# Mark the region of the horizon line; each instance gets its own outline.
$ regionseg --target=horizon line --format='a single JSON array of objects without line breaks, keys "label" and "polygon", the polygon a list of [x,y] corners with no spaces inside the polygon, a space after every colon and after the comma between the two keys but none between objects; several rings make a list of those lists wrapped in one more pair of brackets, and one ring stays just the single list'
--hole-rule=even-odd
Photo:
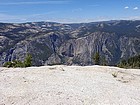
[{"label": "horizon line", "polygon": [[84,22],[65,22],[51,21],[34,21],[20,22],[1,22],[0,20],[0,23],[7,24],[18,24],[31,23],[36,23],[45,22],[52,23],[65,24],[77,24],[86,23],[90,23],[103,22],[116,21],[140,21],[140,19],[115,19],[113,20],[109,19],[111,20],[101,20],[97,21],[99,20],[96,21]]}]

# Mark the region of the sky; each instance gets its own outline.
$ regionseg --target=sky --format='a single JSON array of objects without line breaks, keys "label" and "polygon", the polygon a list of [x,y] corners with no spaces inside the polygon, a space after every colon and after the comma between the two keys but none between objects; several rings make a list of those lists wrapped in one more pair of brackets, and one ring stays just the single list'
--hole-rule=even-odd
[{"label": "sky", "polygon": [[15,23],[34,22],[45,21],[50,22],[69,23],[75,23],[92,22],[99,21],[118,20],[140,20],[140,0],[0,0],[0,22],[9,23]]}]

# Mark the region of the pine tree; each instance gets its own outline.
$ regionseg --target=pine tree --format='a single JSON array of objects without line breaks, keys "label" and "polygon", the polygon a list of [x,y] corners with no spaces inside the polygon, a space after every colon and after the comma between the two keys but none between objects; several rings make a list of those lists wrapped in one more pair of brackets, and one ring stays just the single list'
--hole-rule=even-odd
[{"label": "pine tree", "polygon": [[95,65],[99,65],[100,63],[100,56],[98,52],[96,52],[93,59],[94,59],[94,61]]},{"label": "pine tree", "polygon": [[32,56],[29,54],[28,53],[24,61],[24,65],[25,67],[29,67],[32,66]]},{"label": "pine tree", "polygon": [[102,56],[101,62],[103,66],[107,66],[107,61],[105,57],[106,56]]}]

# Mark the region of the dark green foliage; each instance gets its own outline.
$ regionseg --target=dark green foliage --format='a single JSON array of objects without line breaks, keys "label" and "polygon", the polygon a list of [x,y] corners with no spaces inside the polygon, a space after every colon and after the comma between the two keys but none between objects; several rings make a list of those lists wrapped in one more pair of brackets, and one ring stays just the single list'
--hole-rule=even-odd
[{"label": "dark green foliage", "polygon": [[12,67],[28,67],[32,66],[32,56],[29,54],[28,53],[24,61],[25,62],[18,61],[20,60],[15,60],[7,62],[2,66],[7,67],[9,67],[7,68]]},{"label": "dark green foliage", "polygon": [[13,67],[13,63],[11,62],[7,62],[2,66],[6,67],[10,68],[8,67]]},{"label": "dark green foliage", "polygon": [[101,59],[101,65],[106,66],[108,65],[108,63],[104,55]]},{"label": "dark green foliage", "polygon": [[24,65],[21,61],[17,60],[13,60],[15,61],[7,62],[2,66],[7,67],[9,68],[10,67],[24,67]]},{"label": "dark green foliage", "polygon": [[96,65],[100,65],[107,66],[108,65],[108,61],[107,61],[105,56],[102,55],[102,57],[97,51],[93,56],[94,64]]},{"label": "dark green foliage", "polygon": [[99,65],[100,63],[100,56],[98,52],[96,52],[93,58],[94,60],[95,65]]},{"label": "dark green foliage", "polygon": [[28,53],[24,61],[24,65],[25,67],[29,67],[32,66],[32,56],[29,54]]},{"label": "dark green foliage", "polygon": [[126,60],[122,60],[119,64],[118,66],[122,68],[125,66],[126,68],[127,64],[127,61]]},{"label": "dark green foliage", "polygon": [[126,60],[122,60],[118,65],[118,67],[125,68],[136,68],[140,69],[140,55],[136,56],[130,58]]}]

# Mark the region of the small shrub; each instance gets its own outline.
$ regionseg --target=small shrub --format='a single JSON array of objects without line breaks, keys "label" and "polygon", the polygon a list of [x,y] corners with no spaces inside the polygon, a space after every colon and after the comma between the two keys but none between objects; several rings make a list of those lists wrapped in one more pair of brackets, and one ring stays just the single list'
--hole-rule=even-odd
[{"label": "small shrub", "polygon": [[32,56],[29,54],[28,53],[24,61],[24,65],[25,67],[29,67],[32,66]]},{"label": "small shrub", "polygon": [[14,67],[28,67],[32,66],[32,56],[29,54],[28,53],[24,61],[25,62],[21,62],[20,60],[15,60],[7,62],[2,66],[7,67],[9,67],[7,68]]},{"label": "small shrub", "polygon": [[11,67],[24,67],[24,65],[21,61],[17,60],[13,60],[15,61],[7,62],[2,66],[10,68]]},{"label": "small shrub", "polygon": [[12,67],[12,62],[7,62],[2,66],[7,67],[9,67],[7,68]]},{"label": "small shrub", "polygon": [[13,62],[15,62],[14,68],[15,67],[24,67],[24,65],[21,61],[17,60]]},{"label": "small shrub", "polygon": [[93,57],[93,58],[95,65],[99,65],[100,63],[100,56],[98,52],[96,52],[94,56]]}]

